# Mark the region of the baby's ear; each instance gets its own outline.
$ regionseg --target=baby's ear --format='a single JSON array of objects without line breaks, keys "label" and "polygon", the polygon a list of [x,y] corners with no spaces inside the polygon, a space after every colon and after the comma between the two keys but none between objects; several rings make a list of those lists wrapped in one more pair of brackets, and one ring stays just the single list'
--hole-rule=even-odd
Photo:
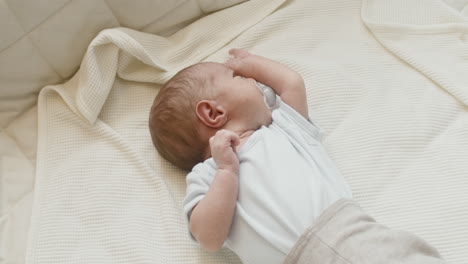
[{"label": "baby's ear", "polygon": [[227,118],[227,112],[222,105],[217,102],[213,100],[202,100],[197,103],[196,108],[196,112],[199,119],[202,123],[209,127],[214,128],[219,128],[225,125]]}]

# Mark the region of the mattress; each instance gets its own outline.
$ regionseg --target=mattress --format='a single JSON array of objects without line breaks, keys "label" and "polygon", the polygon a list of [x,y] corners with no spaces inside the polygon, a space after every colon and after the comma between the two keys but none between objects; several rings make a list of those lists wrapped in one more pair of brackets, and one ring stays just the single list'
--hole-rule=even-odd
[{"label": "mattress", "polygon": [[[379,221],[393,228],[411,231],[421,236],[435,246],[450,263],[463,263],[468,257],[467,225],[466,164],[468,142],[464,132],[467,126],[466,87],[467,81],[461,73],[466,67],[463,41],[466,24],[466,4],[461,1],[442,2],[432,1],[394,1],[390,4],[383,1],[277,1],[278,5],[273,10],[265,11],[267,4],[255,6],[257,13],[265,12],[264,16],[237,29],[235,36],[228,33],[213,35],[199,28],[201,21],[187,26],[185,33],[192,31],[199,32],[196,40],[176,39],[180,47],[149,45],[155,38],[123,29],[117,31],[142,45],[142,49],[155,58],[145,61],[140,53],[121,47],[131,55],[124,60],[126,69],[146,69],[140,60],[157,69],[153,77],[122,71],[108,95],[101,98],[105,103],[95,116],[119,136],[125,138],[136,154],[130,156],[147,165],[148,173],[164,185],[173,223],[166,223],[175,236],[158,238],[169,245],[161,255],[148,255],[151,243],[141,251],[128,249],[124,259],[136,263],[155,258],[181,260],[185,263],[238,263],[232,252],[223,251],[213,255],[202,251],[189,241],[182,216],[177,211],[184,193],[183,173],[159,158],[148,140],[141,141],[147,134],[145,117],[158,86],[183,66],[199,61],[224,61],[229,47],[238,47],[282,62],[300,72],[306,81],[309,109],[312,117],[327,133],[324,144],[351,186],[358,202]],[[37,107],[33,106],[14,117],[0,135],[2,150],[2,217],[0,221],[2,242],[0,260],[23,263],[28,246],[28,263],[48,262],[46,256],[65,257],[68,249],[55,243],[35,244],[39,241],[52,241],[42,232],[55,224],[59,231],[64,223],[45,206],[53,198],[42,195],[53,184],[60,187],[60,171],[52,170],[39,175],[40,195],[33,192],[36,159]],[[66,124],[71,127],[91,117],[73,108],[66,95],[49,91],[42,109],[48,100],[74,121]],[[104,252],[80,245],[90,253],[88,261],[104,258]],[[179,61],[169,61],[158,53],[158,49],[177,53]],[[57,140],[49,146],[53,149],[64,135],[51,130],[45,137]],[[140,245],[141,234],[128,233],[130,246]],[[42,122],[60,113],[43,111]],[[76,200],[62,197],[64,202],[83,201],[79,193],[74,193]],[[201,44],[215,43],[209,52],[200,48]],[[98,214],[99,203],[93,202],[90,213]],[[112,245],[120,237],[110,234],[108,242]],[[215,20],[220,25],[229,27],[229,20]],[[70,209],[63,207],[63,216],[72,216]],[[84,236],[88,233],[74,230],[70,234]],[[33,231],[29,230],[31,214],[34,218]],[[131,225],[133,232],[145,230]],[[80,164],[72,163],[73,169],[79,170]],[[192,47],[194,52],[184,50],[183,46]],[[127,217],[135,220],[138,212]],[[131,93],[125,89],[130,86],[134,87]],[[116,32],[104,33],[115,37]],[[143,197],[128,196],[137,200]],[[115,114],[125,114],[125,119]],[[121,40],[116,36],[114,44]],[[164,208],[167,203],[158,203]],[[225,15],[233,13],[227,9]]]}]

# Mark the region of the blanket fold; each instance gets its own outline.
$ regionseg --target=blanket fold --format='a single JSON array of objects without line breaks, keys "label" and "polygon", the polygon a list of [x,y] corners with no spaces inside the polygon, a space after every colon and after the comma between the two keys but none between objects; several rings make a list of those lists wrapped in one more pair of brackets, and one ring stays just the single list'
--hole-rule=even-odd
[{"label": "blanket fold", "polygon": [[[237,257],[233,253],[225,251],[212,256],[200,251],[187,237],[185,220],[181,215],[180,205],[169,188],[177,184],[176,190],[183,186],[182,173],[171,168],[170,175],[173,179],[165,179],[159,164],[148,165],[147,159],[157,160],[150,141],[147,124],[148,112],[158,86],[184,67],[200,61],[225,46],[228,42],[275,10],[284,0],[247,2],[220,11],[199,20],[168,38],[161,37],[124,28],[104,30],[93,40],[88,49],[78,72],[66,84],[44,87],[39,96],[39,128],[35,193],[26,263],[49,263],[53,261],[64,263],[208,263],[238,262]],[[128,122],[139,125],[128,127]]]},{"label": "blanket fold", "polygon": [[[69,89],[76,89],[76,95],[71,95],[73,100],[66,101],[69,106],[90,123],[94,123],[112,87],[116,75],[127,80],[160,84],[165,82],[177,72],[188,66],[201,61],[224,46],[231,40],[266,16],[281,4],[285,0],[275,0],[267,3],[263,1],[254,1],[225,9],[203,18],[184,29],[167,38],[152,35],[125,28],[110,29],[104,30],[92,41],[85,55],[79,71],[73,78],[78,78],[78,83],[64,84]],[[200,34],[200,30],[192,29],[204,29],[207,34]]]},{"label": "blanket fold", "polygon": [[[355,198],[368,213],[387,226],[415,233],[437,248],[449,263],[462,264],[468,259],[468,206],[466,202],[468,185],[468,145],[467,78],[459,74],[466,64],[466,47],[456,40],[465,24],[459,14],[440,8],[430,1],[417,1],[424,10],[417,14],[424,25],[410,25],[412,13],[403,10],[401,1],[320,0],[254,0],[206,16],[168,38],[121,28],[102,31],[90,45],[79,70],[73,78],[64,84],[45,87],[39,95],[38,112],[39,131],[35,190],[26,263],[239,263],[239,259],[227,249],[213,254],[204,251],[189,239],[186,219],[182,216],[182,201],[185,194],[185,174],[157,155],[148,130],[148,112],[159,87],[179,70],[199,61],[225,62],[230,48],[242,48],[285,64],[302,74],[306,85],[310,116],[325,132],[324,145],[351,187]],[[431,22],[435,19],[448,19],[457,25],[456,30],[441,34],[436,30],[449,28],[445,23]],[[421,27],[428,28],[427,34],[421,34]]]}]

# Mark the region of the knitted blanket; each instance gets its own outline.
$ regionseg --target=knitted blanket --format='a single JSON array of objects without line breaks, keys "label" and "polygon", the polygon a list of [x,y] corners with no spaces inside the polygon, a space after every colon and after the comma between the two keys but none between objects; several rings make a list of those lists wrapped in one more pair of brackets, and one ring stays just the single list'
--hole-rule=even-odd
[{"label": "knitted blanket", "polygon": [[332,0],[256,0],[246,2],[214,13],[197,21],[168,38],[121,28],[102,31],[92,42],[76,75],[65,84],[43,87],[39,97],[39,130],[35,194],[26,260],[30,263],[239,263],[238,257],[227,249],[214,254],[205,252],[190,240],[181,204],[185,191],[185,174],[158,156],[152,144],[147,125],[150,106],[161,85],[182,68],[200,61],[225,62],[229,48],[243,48],[281,62],[301,73],[306,83],[310,117],[325,130],[324,144],[351,186],[356,200],[378,221],[391,227],[414,232],[436,247],[449,263],[463,263],[468,257],[468,132],[468,61],[468,21],[462,11],[435,1],[401,0],[384,1]]}]

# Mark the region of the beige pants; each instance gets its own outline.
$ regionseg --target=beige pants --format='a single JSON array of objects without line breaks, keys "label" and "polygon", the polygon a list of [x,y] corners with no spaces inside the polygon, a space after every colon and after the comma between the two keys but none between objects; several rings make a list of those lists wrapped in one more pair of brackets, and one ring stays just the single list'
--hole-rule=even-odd
[{"label": "beige pants", "polygon": [[423,264],[446,263],[441,257],[436,249],[432,247],[423,240],[411,233],[392,230],[378,223],[363,211],[358,204],[351,200],[339,200],[326,210],[317,220],[298,240],[285,260],[284,264],[310,264],[314,263],[321,264],[376,264],[380,263],[409,264]]}]

